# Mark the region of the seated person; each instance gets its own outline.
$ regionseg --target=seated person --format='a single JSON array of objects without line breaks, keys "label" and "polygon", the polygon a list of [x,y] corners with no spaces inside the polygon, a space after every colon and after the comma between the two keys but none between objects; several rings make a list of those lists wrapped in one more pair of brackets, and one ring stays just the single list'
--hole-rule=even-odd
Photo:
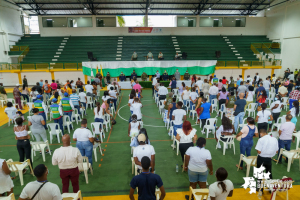
[{"label": "seated person", "polygon": [[18,110],[13,106],[12,102],[8,102],[7,105],[7,106],[4,111],[7,115],[8,115],[7,111],[11,111],[12,112],[12,116],[15,118],[17,115]]},{"label": "seated person", "polygon": [[[216,132],[215,138],[218,143],[219,138],[222,141],[226,142],[227,140],[227,138],[223,138],[224,136],[228,136],[233,134],[235,133],[234,128],[234,126],[232,124],[230,119],[225,116],[223,116],[222,121],[222,125],[220,126]],[[217,147],[217,148],[221,148],[220,142],[218,146]]]},{"label": "seated person", "polygon": [[159,61],[160,60],[164,60],[163,53],[161,51],[158,56]]},{"label": "seated person", "polygon": [[[150,145],[150,141],[148,137],[147,132],[145,128],[141,128],[143,129],[140,129],[139,134],[144,134],[146,137],[146,141],[145,143]],[[138,140],[138,136],[134,137],[131,141],[130,146],[133,147],[137,147],[139,144]]]},{"label": "seated person", "polygon": [[132,137],[136,137],[139,133],[140,128],[140,124],[137,120],[137,115],[135,114],[134,113],[131,117],[131,122],[129,123],[128,130],[128,136]]},{"label": "seated person", "polygon": [[175,60],[180,60],[180,57],[178,53],[176,53],[175,58]]},{"label": "seated person", "polygon": [[137,60],[138,55],[137,54],[134,50],[132,57],[131,56],[131,60]]},{"label": "seated person", "polygon": [[147,61],[149,59],[153,59],[153,55],[150,50],[149,53],[147,55]]}]

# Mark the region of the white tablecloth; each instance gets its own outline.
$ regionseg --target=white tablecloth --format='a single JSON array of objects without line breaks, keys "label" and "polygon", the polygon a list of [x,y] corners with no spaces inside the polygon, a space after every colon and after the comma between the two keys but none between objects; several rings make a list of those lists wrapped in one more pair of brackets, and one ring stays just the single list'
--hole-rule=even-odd
[{"label": "white tablecloth", "polygon": [[121,87],[121,89],[132,89],[131,84],[131,82],[129,81],[126,81],[122,82],[118,82]]}]

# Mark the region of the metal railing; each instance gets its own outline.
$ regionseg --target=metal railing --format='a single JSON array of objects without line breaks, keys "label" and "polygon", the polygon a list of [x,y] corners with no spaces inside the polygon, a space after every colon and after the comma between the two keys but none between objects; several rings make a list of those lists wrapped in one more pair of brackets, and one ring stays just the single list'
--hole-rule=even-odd
[{"label": "metal railing", "polygon": [[277,66],[281,66],[281,60],[279,59],[277,59],[270,62],[268,61],[217,61],[216,67],[249,67],[260,67]]},{"label": "metal railing", "polygon": [[7,70],[48,70],[59,69],[63,70],[64,69],[69,70],[67,69],[77,70],[81,70],[82,68],[82,63],[50,63],[51,62],[47,63],[6,63],[0,63],[0,71]]}]

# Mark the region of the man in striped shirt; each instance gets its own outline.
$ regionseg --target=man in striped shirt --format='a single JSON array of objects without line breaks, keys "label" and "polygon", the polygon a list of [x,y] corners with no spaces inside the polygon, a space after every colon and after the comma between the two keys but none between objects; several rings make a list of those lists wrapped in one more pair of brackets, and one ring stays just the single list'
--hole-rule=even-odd
[{"label": "man in striped shirt", "polygon": [[75,107],[78,111],[79,116],[81,114],[80,110],[81,106],[79,95],[77,95],[75,88],[74,90],[73,88],[72,93],[70,96],[70,100],[71,100],[74,107],[74,109]]}]

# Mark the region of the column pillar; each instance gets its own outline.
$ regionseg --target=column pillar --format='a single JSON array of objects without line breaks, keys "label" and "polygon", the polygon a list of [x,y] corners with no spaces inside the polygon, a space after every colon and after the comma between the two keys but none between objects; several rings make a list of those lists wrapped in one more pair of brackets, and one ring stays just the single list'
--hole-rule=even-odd
[{"label": "column pillar", "polygon": [[18,74],[18,76],[19,84],[22,85],[22,81],[21,72],[16,73]]}]

